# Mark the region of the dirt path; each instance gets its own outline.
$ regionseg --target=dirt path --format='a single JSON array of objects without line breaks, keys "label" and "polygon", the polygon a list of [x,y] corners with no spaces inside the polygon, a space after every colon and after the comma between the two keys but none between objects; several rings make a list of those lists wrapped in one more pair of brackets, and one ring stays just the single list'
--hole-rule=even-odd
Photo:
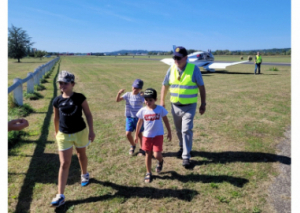
[{"label": "dirt path", "polygon": [[[291,211],[291,165],[289,165],[278,163],[276,166],[280,174],[275,178],[274,178],[273,182],[270,186],[269,191],[269,199],[268,199],[275,212],[280,213],[290,213]],[[277,154],[282,156],[291,157],[291,127],[288,127],[285,133],[285,138],[283,138],[277,146],[278,152]]]}]

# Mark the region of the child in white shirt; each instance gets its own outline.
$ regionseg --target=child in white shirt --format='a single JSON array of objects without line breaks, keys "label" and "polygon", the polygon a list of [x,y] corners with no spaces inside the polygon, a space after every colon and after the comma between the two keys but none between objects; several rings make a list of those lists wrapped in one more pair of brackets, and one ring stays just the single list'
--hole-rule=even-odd
[{"label": "child in white shirt", "polygon": [[159,173],[161,172],[163,165],[163,159],[162,155],[163,147],[163,140],[164,130],[162,122],[163,120],[168,131],[167,139],[168,138],[170,142],[172,138],[169,122],[167,116],[168,111],[163,107],[155,104],[157,97],[157,91],[149,87],[144,93],[145,102],[146,106],[142,108],[137,112],[136,116],[139,118],[136,129],[136,136],[135,143],[139,142],[138,141],[138,133],[142,125],[144,124],[144,130],[142,142],[142,148],[146,153],[146,160],[145,158],[147,172],[145,178],[145,183],[151,182],[152,178],[151,168],[152,158],[152,154],[158,161],[156,168],[156,172]]}]

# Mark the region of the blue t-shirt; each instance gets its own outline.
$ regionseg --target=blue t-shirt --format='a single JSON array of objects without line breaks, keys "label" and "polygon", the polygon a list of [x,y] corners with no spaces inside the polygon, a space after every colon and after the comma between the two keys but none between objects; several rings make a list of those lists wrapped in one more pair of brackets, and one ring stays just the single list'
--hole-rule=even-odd
[{"label": "blue t-shirt", "polygon": [[126,101],[125,110],[125,116],[128,117],[133,117],[133,118],[137,117],[136,114],[143,106],[144,100],[144,98],[140,93],[136,95],[132,94],[132,92],[127,92],[121,97]]}]

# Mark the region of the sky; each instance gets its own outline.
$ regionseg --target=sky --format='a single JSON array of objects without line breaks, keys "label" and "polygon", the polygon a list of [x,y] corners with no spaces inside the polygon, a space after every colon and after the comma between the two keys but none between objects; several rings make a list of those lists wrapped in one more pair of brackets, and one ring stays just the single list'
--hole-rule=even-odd
[{"label": "sky", "polygon": [[247,50],[258,49],[291,48],[291,0],[254,0],[250,1],[240,0],[220,0],[206,1],[192,0],[188,1],[176,0],[146,0],[135,1],[131,0],[93,0],[89,1],[77,0],[54,0],[48,1],[28,0],[24,1],[16,0],[8,0],[8,27],[15,26],[24,29],[35,43],[32,47],[50,52],[108,52],[120,50],[155,50],[168,51],[172,50],[172,45],[184,46],[188,49],[205,50]]}]

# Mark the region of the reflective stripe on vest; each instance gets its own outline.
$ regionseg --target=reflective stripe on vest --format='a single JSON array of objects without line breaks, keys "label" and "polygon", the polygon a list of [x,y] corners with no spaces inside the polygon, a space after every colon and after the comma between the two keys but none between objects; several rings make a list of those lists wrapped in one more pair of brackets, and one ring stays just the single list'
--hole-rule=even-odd
[{"label": "reflective stripe on vest", "polygon": [[192,78],[195,66],[194,64],[187,63],[186,67],[180,79],[181,80],[178,80],[179,74],[177,70],[177,68],[175,64],[171,67],[170,74],[169,82],[170,86],[170,100],[173,104],[178,102],[182,104],[188,104],[197,103],[197,100],[198,88],[197,84],[192,81]]},{"label": "reflective stripe on vest", "polygon": [[261,63],[262,59],[262,57],[257,55],[256,56],[256,63]]}]

